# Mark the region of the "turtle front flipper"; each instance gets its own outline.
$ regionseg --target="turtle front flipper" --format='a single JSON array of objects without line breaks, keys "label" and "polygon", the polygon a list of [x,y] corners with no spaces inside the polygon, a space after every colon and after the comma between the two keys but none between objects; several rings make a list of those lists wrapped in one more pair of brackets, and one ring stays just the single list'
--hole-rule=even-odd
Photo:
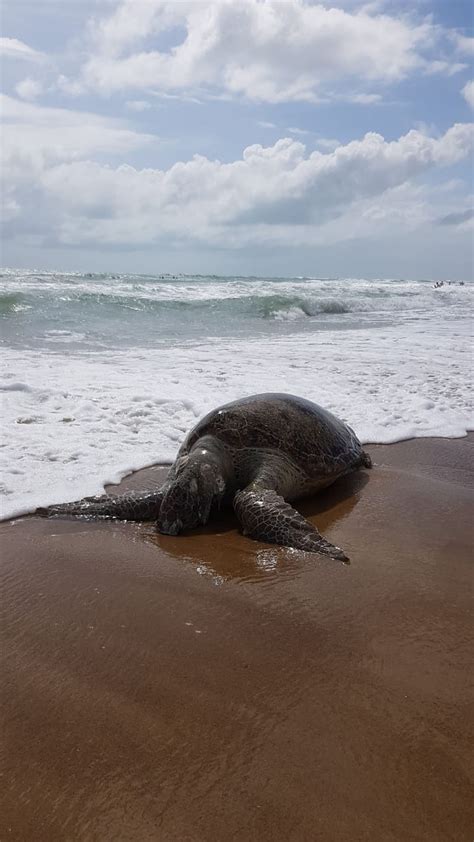
[{"label": "turtle front flipper", "polygon": [[162,489],[142,494],[132,492],[118,496],[105,495],[93,498],[86,498],[80,501],[51,506],[37,509],[35,514],[46,517],[52,517],[71,516],[87,518],[112,518],[130,521],[144,521],[157,519],[164,494]]},{"label": "turtle front flipper", "polygon": [[322,536],[317,529],[272,489],[258,488],[254,486],[240,491],[235,495],[233,505],[244,534],[261,541],[294,548],[300,550],[325,554],[336,560],[348,561],[346,554],[339,548],[333,545]]}]

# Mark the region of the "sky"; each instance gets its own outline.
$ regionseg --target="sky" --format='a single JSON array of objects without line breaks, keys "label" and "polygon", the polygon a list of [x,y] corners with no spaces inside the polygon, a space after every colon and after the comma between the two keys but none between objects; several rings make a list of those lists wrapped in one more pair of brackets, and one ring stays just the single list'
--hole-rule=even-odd
[{"label": "sky", "polygon": [[471,279],[473,275],[473,5],[471,0],[306,0],[4,0],[1,23],[2,210],[3,236],[1,263],[5,266],[51,270],[174,273]]}]

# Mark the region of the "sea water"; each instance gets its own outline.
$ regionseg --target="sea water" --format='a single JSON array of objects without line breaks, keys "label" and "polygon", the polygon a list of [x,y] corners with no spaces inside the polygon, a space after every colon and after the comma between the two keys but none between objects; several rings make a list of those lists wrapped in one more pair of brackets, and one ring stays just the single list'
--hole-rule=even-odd
[{"label": "sea water", "polygon": [[300,395],[324,406],[352,425],[362,442],[387,443],[420,436],[459,437],[474,427],[469,403],[473,284],[455,281],[436,287],[431,280],[403,280],[340,278],[284,278],[62,273],[4,270],[0,273],[0,305],[2,360],[1,518],[13,517],[41,506],[102,493],[105,484],[119,482],[127,473],[154,463],[172,461],[187,431],[204,413],[223,403],[253,393],[278,391]]}]

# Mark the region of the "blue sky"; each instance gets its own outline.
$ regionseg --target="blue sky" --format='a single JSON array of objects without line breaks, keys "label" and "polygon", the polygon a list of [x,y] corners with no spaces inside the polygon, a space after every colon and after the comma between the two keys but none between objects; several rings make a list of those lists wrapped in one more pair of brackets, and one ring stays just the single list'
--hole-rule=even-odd
[{"label": "blue sky", "polygon": [[4,226],[3,265],[84,271],[189,272],[237,274],[304,274],[401,277],[472,277],[472,114],[474,109],[472,3],[465,0],[398,0],[305,2],[301,0],[179,0],[5,0],[2,27]]}]

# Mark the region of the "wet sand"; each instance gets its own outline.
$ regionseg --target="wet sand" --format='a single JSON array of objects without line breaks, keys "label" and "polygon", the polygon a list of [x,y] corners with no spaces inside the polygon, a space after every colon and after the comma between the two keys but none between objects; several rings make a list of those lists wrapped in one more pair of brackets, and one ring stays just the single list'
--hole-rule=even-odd
[{"label": "wet sand", "polygon": [[[154,535],[151,525],[29,519],[1,524],[3,773],[0,839],[54,842],[65,840],[197,842],[284,840],[336,842],[471,841],[474,834],[470,694],[472,610],[471,567],[474,436],[459,440],[424,440],[368,448],[376,464],[374,471],[355,474],[300,507],[329,539],[349,551],[351,565],[255,543],[239,535],[232,515],[194,536],[177,538]],[[159,481],[164,469],[150,469],[126,480],[124,487],[143,487]]]}]

